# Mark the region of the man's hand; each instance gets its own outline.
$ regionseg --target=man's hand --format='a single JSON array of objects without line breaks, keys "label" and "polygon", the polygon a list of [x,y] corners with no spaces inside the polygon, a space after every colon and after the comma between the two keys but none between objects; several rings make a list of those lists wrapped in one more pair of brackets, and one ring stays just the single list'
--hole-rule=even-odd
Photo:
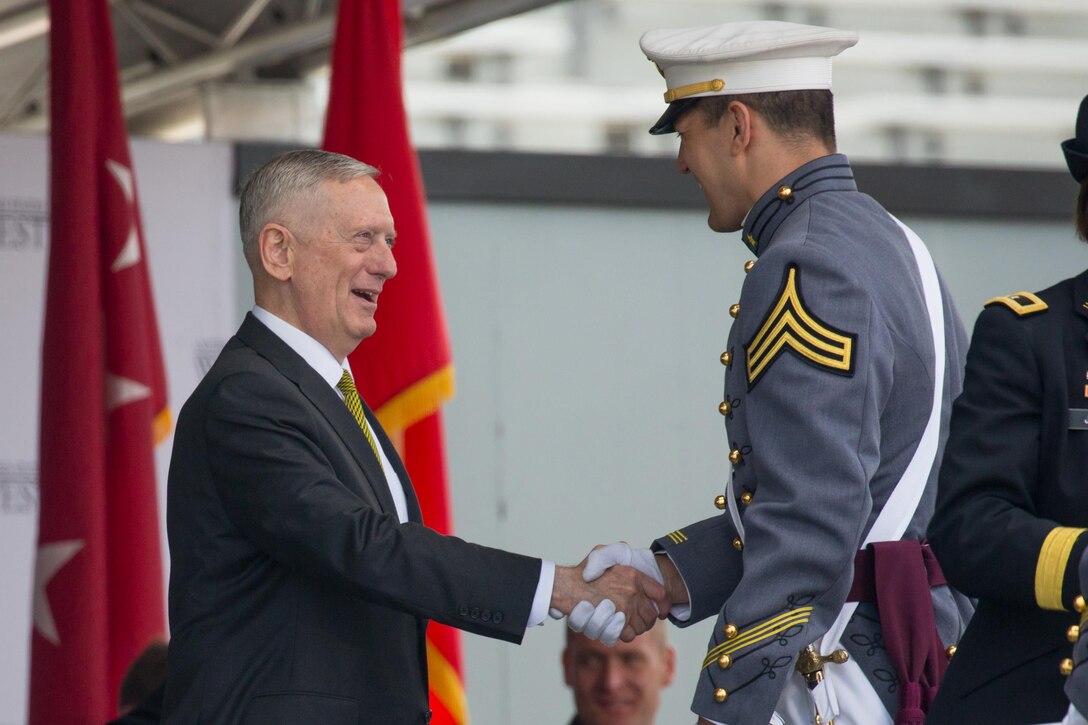
[{"label": "man's hand", "polygon": [[[669,607],[666,589],[651,577],[635,569],[625,566],[614,566],[591,582],[585,581],[583,574],[586,564],[585,560],[576,567],[556,567],[551,603],[552,608],[567,615],[575,629],[582,627],[587,635],[609,643],[602,635],[614,635],[616,629],[620,629],[620,639],[629,643],[638,635],[652,627],[660,612],[667,614]],[[619,616],[624,616],[622,627],[616,624]]]},{"label": "man's hand", "polygon": [[[654,555],[649,549],[635,549],[623,541],[612,544],[595,547],[586,559],[583,575],[587,581],[592,581],[613,566],[630,566],[651,577],[666,588],[670,606],[688,604],[688,595],[686,586],[671,559],[665,554]],[[664,608],[659,616],[663,619],[668,613],[668,608]]]}]

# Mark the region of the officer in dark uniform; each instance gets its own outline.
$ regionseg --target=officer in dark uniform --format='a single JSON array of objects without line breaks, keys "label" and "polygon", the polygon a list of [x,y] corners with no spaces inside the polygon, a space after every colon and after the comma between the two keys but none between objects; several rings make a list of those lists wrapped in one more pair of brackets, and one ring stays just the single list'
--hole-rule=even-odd
[{"label": "officer in dark uniform", "polygon": [[[1072,668],[1069,643],[1076,640],[1084,599],[1079,595],[1078,564],[1088,545],[1088,383],[1088,271],[1038,293],[1022,292],[990,300],[978,319],[968,354],[964,392],[954,405],[950,434],[939,479],[937,505],[927,535],[950,584],[978,600],[978,608],[949,667],[927,721],[933,725],[972,723],[1033,723],[1059,721],[1068,707],[1062,684]],[[1062,144],[1071,172],[1081,186],[1076,214],[1078,234],[1088,241],[1088,96],[1080,106],[1076,137]]]}]

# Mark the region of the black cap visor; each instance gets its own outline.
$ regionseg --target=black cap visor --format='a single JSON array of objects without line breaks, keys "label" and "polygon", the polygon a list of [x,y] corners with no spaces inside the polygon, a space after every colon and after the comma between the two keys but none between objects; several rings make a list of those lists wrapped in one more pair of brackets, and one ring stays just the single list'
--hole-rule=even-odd
[{"label": "black cap visor", "polygon": [[675,132],[674,124],[677,119],[693,106],[700,99],[696,98],[687,98],[671,102],[664,113],[649,131],[650,135],[661,135]]}]

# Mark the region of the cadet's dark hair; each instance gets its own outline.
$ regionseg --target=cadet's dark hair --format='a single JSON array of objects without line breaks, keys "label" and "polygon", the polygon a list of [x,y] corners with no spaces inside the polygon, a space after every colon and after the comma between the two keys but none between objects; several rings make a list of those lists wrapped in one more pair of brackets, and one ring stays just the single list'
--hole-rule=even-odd
[{"label": "cadet's dark hair", "polygon": [[707,124],[714,125],[721,119],[730,103],[737,100],[761,115],[773,131],[781,136],[789,143],[800,143],[814,138],[820,141],[832,151],[836,151],[836,141],[834,125],[833,96],[830,90],[802,90],[705,97],[701,99],[700,106]]}]

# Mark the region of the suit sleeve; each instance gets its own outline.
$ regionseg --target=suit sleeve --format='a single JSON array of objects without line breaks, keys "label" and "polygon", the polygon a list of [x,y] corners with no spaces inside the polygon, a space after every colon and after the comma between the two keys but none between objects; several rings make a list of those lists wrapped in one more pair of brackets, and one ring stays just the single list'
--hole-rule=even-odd
[{"label": "suit sleeve", "polygon": [[980,313],[968,353],[964,391],[954,405],[949,438],[940,474],[936,508],[927,534],[949,582],[969,596],[1052,610],[1070,610],[1078,592],[1077,565],[1088,543],[1083,529],[1063,526],[1059,522],[1038,516],[1036,506],[1039,477],[1044,410],[1038,344],[1028,333],[1033,320],[1020,318],[1003,306],[992,306]]},{"label": "suit sleeve", "polygon": [[880,412],[890,386],[892,341],[867,292],[821,250],[794,247],[788,259],[764,255],[746,280],[738,320],[740,334],[730,345],[745,365],[727,374],[741,376],[738,398],[745,424],[731,430],[730,449],[740,454],[733,471],[735,489],[754,492],[743,514],[744,542],[739,540],[727,515],[683,529],[655,543],[671,555],[692,592],[693,613],[718,615],[702,666],[692,710],[709,719],[725,723],[767,722],[792,669],[799,650],[825,633],[843,605],[851,583],[852,562],[872,507],[869,483],[880,462]]},{"label": "suit sleeve", "polygon": [[[399,522],[396,516],[379,511],[337,473],[320,439],[321,415],[313,406],[301,404],[298,390],[285,379],[244,371],[224,378],[209,399],[203,432],[216,490],[233,525],[266,556],[329,587],[337,587],[376,602],[469,631],[518,643],[523,635],[540,573],[540,560],[468,543],[451,536],[442,536],[420,524]],[[466,616],[471,608],[500,614],[483,618]]]}]

